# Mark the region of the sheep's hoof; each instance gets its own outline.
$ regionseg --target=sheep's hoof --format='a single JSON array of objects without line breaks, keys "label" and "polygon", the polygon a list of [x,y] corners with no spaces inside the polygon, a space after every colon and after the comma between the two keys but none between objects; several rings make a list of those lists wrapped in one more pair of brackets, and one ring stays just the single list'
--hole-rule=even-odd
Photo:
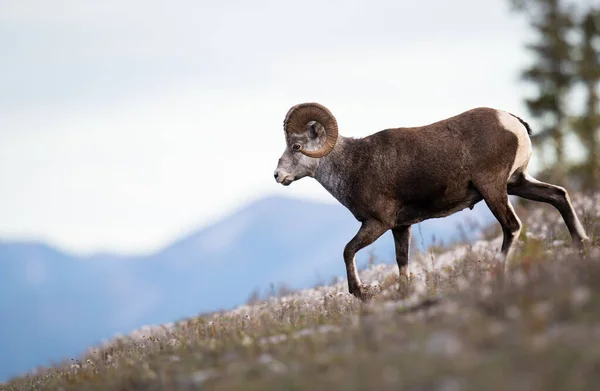
[{"label": "sheep's hoof", "polygon": [[414,276],[415,275],[412,274],[408,275],[400,275],[398,281],[398,287],[397,291],[400,296],[401,299],[405,299],[409,297],[411,292],[411,287],[413,283]]},{"label": "sheep's hoof", "polygon": [[574,241],[575,247],[578,251],[579,253],[582,257],[586,257],[589,253],[592,243],[591,239],[587,236],[582,238],[582,239],[578,241]]},{"label": "sheep's hoof", "polygon": [[413,276],[413,274],[409,272],[408,266],[403,266],[399,268],[399,281],[404,281],[410,284]]},{"label": "sheep's hoof", "polygon": [[592,244],[592,240],[588,237],[587,236],[583,238],[582,237],[581,243],[580,243],[583,248],[584,246],[584,248]]},{"label": "sheep's hoof", "polygon": [[353,292],[354,296],[355,296],[363,302],[367,302],[375,296],[379,289],[380,288],[376,286],[366,285],[360,285],[357,290]]},{"label": "sheep's hoof", "polygon": [[408,274],[400,274],[398,280],[399,284],[412,285],[413,280],[414,278],[414,274],[410,273],[406,273]]}]

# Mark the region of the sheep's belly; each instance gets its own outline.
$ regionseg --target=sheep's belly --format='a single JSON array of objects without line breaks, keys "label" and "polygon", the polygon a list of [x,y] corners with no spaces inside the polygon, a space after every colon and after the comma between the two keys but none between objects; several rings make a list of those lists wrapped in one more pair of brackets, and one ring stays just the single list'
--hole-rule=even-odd
[{"label": "sheep's belly", "polygon": [[472,208],[483,199],[481,195],[474,188],[464,197],[452,200],[445,199],[422,203],[416,202],[404,205],[400,210],[398,214],[397,221],[397,225],[412,225],[428,219],[445,217],[460,211],[466,208]]}]

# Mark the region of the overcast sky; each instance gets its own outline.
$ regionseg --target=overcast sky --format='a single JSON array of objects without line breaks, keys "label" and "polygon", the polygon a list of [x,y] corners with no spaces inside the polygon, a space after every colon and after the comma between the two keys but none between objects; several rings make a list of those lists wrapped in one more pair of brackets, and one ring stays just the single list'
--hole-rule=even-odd
[{"label": "overcast sky", "polygon": [[282,120],[289,107],[302,101],[317,101],[328,107],[338,119],[342,135],[363,136],[388,127],[423,125],[477,106],[490,106],[511,111],[530,119],[521,100],[528,87],[519,81],[518,72],[530,59],[522,47],[531,36],[522,17],[510,13],[507,0],[351,1],[305,0],[301,2],[277,0],[232,1],[66,0],[0,0],[0,239],[41,239],[65,249],[82,253],[98,251],[151,252],[190,230],[206,225],[254,199],[276,193],[333,202],[333,198],[312,179],[304,179],[284,189],[271,177],[284,146]]}]

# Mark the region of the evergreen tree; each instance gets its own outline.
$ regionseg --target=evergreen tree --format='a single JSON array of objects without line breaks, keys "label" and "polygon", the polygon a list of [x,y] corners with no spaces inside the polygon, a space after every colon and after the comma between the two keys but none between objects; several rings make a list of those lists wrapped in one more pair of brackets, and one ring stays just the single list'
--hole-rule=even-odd
[{"label": "evergreen tree", "polygon": [[587,152],[587,159],[583,166],[583,187],[586,191],[595,189],[600,178],[598,139],[598,134],[600,130],[600,99],[598,89],[600,82],[600,9],[590,8],[585,14],[578,26],[581,36],[580,44],[578,48],[577,73],[577,79],[584,87],[586,94],[585,112],[575,120],[574,128],[578,136]]},{"label": "evergreen tree", "polygon": [[526,13],[531,22],[532,27],[537,33],[537,42],[526,45],[528,49],[535,54],[535,63],[523,71],[522,78],[536,85],[537,89],[537,96],[525,100],[529,111],[532,116],[541,120],[542,124],[542,131],[534,136],[534,140],[539,148],[547,139],[551,140],[555,155],[554,174],[552,179],[557,180],[557,176],[564,175],[565,160],[564,140],[567,115],[566,98],[575,80],[573,57],[573,48],[567,38],[574,26],[572,9],[566,7],[561,0],[511,0],[516,11]]}]

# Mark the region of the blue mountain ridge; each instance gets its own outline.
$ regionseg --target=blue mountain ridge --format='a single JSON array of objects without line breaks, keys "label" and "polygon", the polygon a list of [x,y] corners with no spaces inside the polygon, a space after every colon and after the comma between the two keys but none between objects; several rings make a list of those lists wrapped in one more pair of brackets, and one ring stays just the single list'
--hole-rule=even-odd
[{"label": "blue mountain ridge", "polygon": [[[83,257],[67,253],[43,243],[27,242],[0,242],[0,381],[42,365],[46,365],[81,354],[86,348],[118,333],[125,334],[144,325],[167,323],[204,312],[230,308],[245,302],[253,291],[268,292],[270,286],[282,284],[292,289],[299,289],[330,281],[334,277],[346,275],[342,255],[343,248],[356,232],[361,224],[340,204],[319,203],[283,197],[268,197],[245,206],[216,223],[191,233],[150,256],[125,256],[106,254]],[[459,238],[457,226],[470,218],[484,224],[494,220],[485,205],[478,204],[473,211],[466,210],[445,218],[428,220],[413,227],[413,246],[422,249],[430,247],[433,236],[448,243]],[[380,263],[395,263],[392,237],[389,232],[357,255],[357,264],[364,266],[372,251]],[[466,236],[472,240],[477,235],[474,231]]]}]

